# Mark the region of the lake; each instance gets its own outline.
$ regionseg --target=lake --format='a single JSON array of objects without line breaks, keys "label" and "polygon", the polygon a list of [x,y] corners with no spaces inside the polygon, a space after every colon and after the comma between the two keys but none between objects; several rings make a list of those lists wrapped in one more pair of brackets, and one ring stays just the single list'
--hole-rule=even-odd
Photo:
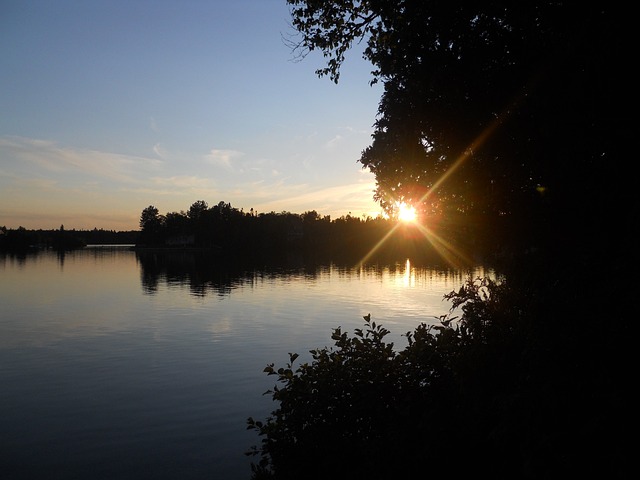
[{"label": "lake", "polygon": [[475,277],[491,273],[480,267],[467,271],[443,267],[415,265],[408,258],[392,264],[341,265],[332,263],[307,265],[298,257],[274,264],[247,265],[201,252],[137,252],[125,246],[90,246],[85,249],[63,253],[47,251],[24,255],[0,254],[0,469],[5,479],[226,479],[249,479],[251,458],[243,454],[261,439],[246,427],[247,416],[262,420],[278,405],[262,393],[274,386],[274,378],[262,372],[267,363],[285,366],[289,352],[300,353],[303,361],[310,349],[332,345],[330,334],[337,326],[348,332],[363,326],[363,316],[368,314],[392,332],[387,338],[400,349],[407,345],[403,334],[422,323],[433,323],[450,308],[443,295],[459,288],[470,274]]}]

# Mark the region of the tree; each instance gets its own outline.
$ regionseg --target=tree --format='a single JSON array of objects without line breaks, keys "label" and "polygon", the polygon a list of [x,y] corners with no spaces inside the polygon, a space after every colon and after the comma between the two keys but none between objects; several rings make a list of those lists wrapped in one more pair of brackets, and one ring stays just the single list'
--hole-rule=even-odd
[{"label": "tree", "polygon": [[316,72],[338,82],[346,52],[357,42],[365,42],[364,57],[372,63],[372,81],[385,83],[371,145],[363,151],[359,162],[375,174],[377,185],[375,197],[388,211],[396,201],[419,202],[426,213],[497,219],[507,217],[530,239],[540,232],[549,233],[561,228],[574,241],[586,233],[583,228],[594,210],[604,217],[608,212],[599,199],[585,206],[604,189],[615,205],[628,199],[619,192],[622,176],[604,162],[624,160],[621,148],[631,143],[631,124],[622,108],[631,89],[627,67],[631,49],[630,26],[623,21],[615,5],[544,1],[515,6],[510,1],[470,2],[445,2],[418,0],[290,0],[292,23],[298,34],[290,43],[301,56],[319,49],[327,59],[327,65]]},{"label": "tree", "polygon": [[[334,330],[335,348],[312,351],[312,361],[294,369],[295,354],[284,368],[265,368],[283,384],[271,393],[280,405],[265,422],[248,420],[263,438],[254,478],[318,478],[329,475],[323,468],[330,465],[333,478],[408,478],[404,469],[456,478],[471,475],[499,478],[548,478],[591,475],[626,479],[630,474],[629,430],[632,336],[625,299],[609,279],[618,277],[635,250],[630,227],[639,211],[623,169],[633,144],[628,111],[624,109],[632,88],[628,67],[633,43],[631,19],[622,19],[616,5],[545,1],[514,5],[509,1],[445,2],[426,0],[288,0],[299,39],[292,44],[301,55],[318,48],[328,60],[326,67],[316,72],[338,82],[340,67],[354,42],[365,41],[364,57],[373,63],[373,80],[385,83],[371,146],[364,150],[359,161],[376,175],[376,197],[387,209],[397,201],[420,202],[425,212],[468,221],[479,218],[493,238],[511,235],[517,247],[500,267],[505,283],[470,283],[447,297],[464,313],[458,322],[446,317],[437,332],[421,327],[409,336],[409,346],[402,352],[390,351],[382,339],[384,331],[372,324],[352,337]],[[629,225],[608,220],[623,209],[630,209]],[[611,236],[626,260],[611,259]]]},{"label": "tree", "polygon": [[189,217],[183,212],[170,212],[165,215],[165,228],[168,236],[175,236],[184,235],[190,232],[189,225]]},{"label": "tree", "polygon": [[200,200],[193,203],[190,207],[187,214],[188,216],[194,224],[198,223],[202,216],[207,210],[208,206],[207,202],[203,200]]},{"label": "tree", "polygon": [[155,206],[151,205],[142,210],[139,226],[140,224],[141,234],[140,238],[142,244],[152,245],[159,242],[164,224],[164,217],[158,213],[160,212]]}]

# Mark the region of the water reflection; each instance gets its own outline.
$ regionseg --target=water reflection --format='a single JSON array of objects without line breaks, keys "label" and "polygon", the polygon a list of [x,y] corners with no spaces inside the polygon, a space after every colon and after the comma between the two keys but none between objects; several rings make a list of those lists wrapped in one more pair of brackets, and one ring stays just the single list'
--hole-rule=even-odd
[{"label": "water reflection", "polygon": [[191,294],[197,296],[204,296],[210,293],[222,296],[227,295],[237,286],[245,282],[248,275],[245,268],[236,262],[231,262],[213,253],[204,251],[195,252],[187,251],[136,251],[136,258],[140,265],[142,287],[144,292],[151,295],[156,294],[159,290],[159,286],[164,283],[168,286],[187,286]]},{"label": "water reflection", "polygon": [[20,268],[24,267],[25,264],[29,258],[33,258],[36,254],[34,253],[20,252],[16,253],[12,252],[0,252],[0,261],[3,267],[12,267],[17,266]]},{"label": "water reflection", "polygon": [[413,264],[409,258],[395,263],[372,263],[361,265],[350,263],[317,263],[305,261],[301,256],[263,260],[259,263],[245,259],[230,259],[208,251],[142,251],[135,252],[136,259],[140,266],[141,282],[144,294],[156,295],[163,286],[170,288],[180,287],[188,289],[191,295],[201,297],[209,295],[226,296],[241,287],[254,287],[261,284],[272,282],[283,284],[294,282],[313,282],[319,279],[333,276],[346,281],[356,279],[361,281],[366,279],[383,284],[410,287],[429,285],[435,282],[456,285],[462,284],[468,276],[474,277],[492,275],[491,271],[478,266],[468,270],[452,269],[447,266]]},{"label": "water reflection", "polygon": [[442,295],[460,287],[468,274],[480,276],[482,269],[467,272],[400,259],[394,263],[312,262],[294,255],[283,259],[227,259],[204,252],[136,252],[129,248],[93,247],[58,255],[53,251],[0,256],[0,386],[0,408],[5,414],[3,446],[9,469],[24,469],[23,478],[46,478],[51,471],[58,471],[60,478],[126,478],[134,467],[144,464],[150,478],[196,480],[203,478],[248,479],[249,459],[242,454],[256,439],[246,428],[247,416],[266,416],[274,404],[261,394],[274,383],[262,372],[266,363],[284,361],[290,351],[305,357],[311,349],[331,345],[330,332],[339,325],[345,333],[361,327],[366,314],[392,331],[388,339],[400,349],[407,344],[403,334],[449,310]]}]

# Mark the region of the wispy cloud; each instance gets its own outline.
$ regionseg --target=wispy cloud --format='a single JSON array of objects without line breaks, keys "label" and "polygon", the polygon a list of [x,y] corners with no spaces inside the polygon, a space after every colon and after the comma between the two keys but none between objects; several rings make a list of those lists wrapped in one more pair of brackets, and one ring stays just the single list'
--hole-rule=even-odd
[{"label": "wispy cloud", "polygon": [[211,188],[213,183],[211,179],[194,176],[174,176],[170,177],[153,177],[151,180],[151,184],[163,187],[178,188]]},{"label": "wispy cloud", "polygon": [[288,185],[282,183],[272,184],[255,184],[251,192],[245,192],[244,196],[252,198],[256,202],[251,206],[260,211],[290,211],[296,213],[302,213],[309,210],[315,210],[322,214],[337,216],[345,215],[352,211],[356,216],[363,213],[374,216],[381,210],[372,200],[372,192],[375,187],[375,182],[363,182],[346,184],[324,188],[315,189],[306,184]]},{"label": "wispy cloud", "polygon": [[123,189],[123,191],[145,196],[154,199],[167,198],[184,199],[186,203],[181,205],[177,210],[183,209],[189,206],[191,202],[202,199],[206,200],[219,197],[220,193],[212,179],[193,176],[173,176],[171,177],[154,177],[144,184]]},{"label": "wispy cloud", "polygon": [[167,152],[162,146],[160,143],[158,143],[154,145],[153,150],[156,155],[162,159],[165,159],[167,156]]},{"label": "wispy cloud", "polygon": [[[174,152],[167,154],[167,159],[137,156],[64,146],[52,141],[18,137],[0,137],[0,224],[20,224],[37,228],[45,227],[44,218],[50,218],[53,226],[63,221],[76,228],[95,227],[92,215],[120,212],[132,222],[128,228],[136,228],[139,211],[150,204],[155,204],[163,213],[187,209],[194,201],[204,200],[211,204],[221,201],[230,202],[234,207],[259,211],[288,211],[296,213],[312,210],[335,218],[348,213],[376,215],[379,209],[371,197],[375,186],[372,174],[367,172],[339,174],[340,185],[321,187],[317,179],[318,173],[307,168],[295,170],[291,165],[303,166],[305,158],[295,158],[293,162],[246,154],[237,150],[212,149],[207,156],[200,154],[182,154],[178,160]],[[158,143],[154,148],[156,156],[166,153]],[[203,168],[202,161],[215,168]]]},{"label": "wispy cloud", "polygon": [[160,160],[136,156],[131,156],[108,152],[59,146],[54,142],[43,140],[18,137],[1,137],[0,142],[0,162],[6,165],[2,167],[13,171],[23,169],[22,162],[35,165],[47,172],[58,174],[82,174],[94,177],[127,183],[136,183],[139,178],[138,174],[142,171],[154,170],[161,164]]},{"label": "wispy cloud", "polygon": [[340,145],[343,142],[344,138],[342,135],[338,134],[325,143],[325,148],[330,149],[334,149]]},{"label": "wispy cloud", "polygon": [[343,145],[347,142],[360,141],[361,137],[363,144],[367,144],[363,136],[369,136],[372,132],[360,129],[359,130],[350,126],[340,127],[338,133],[323,144],[325,149],[333,150]]},{"label": "wispy cloud", "polygon": [[245,153],[238,151],[234,150],[220,149],[213,149],[205,156],[205,160],[209,163],[213,165],[217,165],[222,166],[230,170],[234,169],[233,160],[242,157]]}]

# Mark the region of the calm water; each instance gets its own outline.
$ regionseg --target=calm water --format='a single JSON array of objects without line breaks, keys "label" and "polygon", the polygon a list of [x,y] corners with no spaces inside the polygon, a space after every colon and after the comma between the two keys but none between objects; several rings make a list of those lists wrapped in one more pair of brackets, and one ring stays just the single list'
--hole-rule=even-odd
[{"label": "calm water", "polygon": [[[243,453],[260,439],[246,428],[246,417],[265,418],[277,405],[261,394],[274,384],[262,371],[267,363],[286,364],[289,351],[306,355],[310,349],[330,345],[331,330],[339,326],[350,332],[363,326],[362,316],[369,313],[392,332],[388,338],[402,349],[406,344],[402,335],[422,322],[432,323],[450,307],[441,297],[463,283],[470,272],[415,266],[408,261],[386,266],[345,267],[334,265],[249,268],[222,264],[206,255],[185,253],[140,255],[125,248],[90,248],[61,255],[49,251],[24,257],[0,255],[0,469],[5,479],[249,479],[251,459]],[[479,268],[470,274],[476,276],[488,273]]]}]

